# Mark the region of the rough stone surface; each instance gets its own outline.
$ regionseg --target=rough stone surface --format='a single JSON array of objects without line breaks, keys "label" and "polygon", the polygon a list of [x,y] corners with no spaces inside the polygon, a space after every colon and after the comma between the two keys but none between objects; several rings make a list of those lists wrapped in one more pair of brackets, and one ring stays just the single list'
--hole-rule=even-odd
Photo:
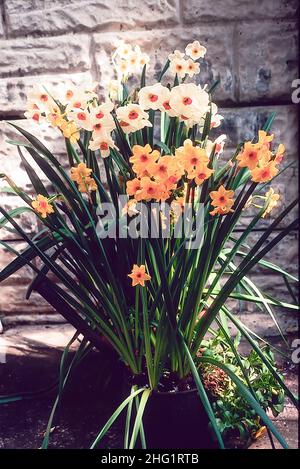
[{"label": "rough stone surface", "polygon": [[[14,285],[27,284],[32,278],[32,270],[27,266],[15,273],[4,281],[2,285],[10,285],[8,284]],[[16,258],[16,256],[3,247],[0,251],[0,271],[3,269],[11,262]],[[26,248],[26,243],[16,242],[11,246],[18,251]],[[0,297],[2,302],[3,300],[2,293]]]},{"label": "rough stone surface", "polygon": [[226,0],[226,3],[222,0],[215,0],[211,2],[207,2],[206,0],[183,0],[183,16],[186,23],[196,23],[200,21],[205,21],[209,22],[248,19],[253,19],[260,20],[268,18],[278,19],[279,18],[295,18],[298,4],[297,0],[289,0],[285,1],[279,0],[255,0],[251,1],[239,0]]},{"label": "rough stone surface", "polygon": [[[17,146],[8,142],[12,140],[26,143],[26,138],[21,135],[17,130],[7,123],[0,125],[0,164],[1,172],[12,178],[15,183],[27,191],[32,192],[32,185],[21,160],[18,153]],[[21,119],[19,120],[10,120],[9,123],[12,123],[29,132],[41,141],[59,160],[62,165],[69,171],[68,162],[64,139],[59,130],[53,127],[45,121],[38,124],[32,120]],[[47,188],[51,186],[51,182],[45,175],[26,150],[22,149],[23,154],[34,169]],[[105,172],[103,167],[100,163],[100,171],[101,179],[105,182]],[[0,180],[0,189],[9,186],[5,180]],[[11,197],[6,200],[13,200]],[[2,196],[0,192],[0,201]]]},{"label": "rough stone surface", "polygon": [[298,39],[298,33],[296,23],[292,21],[280,21],[276,22],[267,22],[257,23],[254,30],[253,22],[245,23],[239,23],[237,32],[239,45],[238,50],[238,73],[240,86],[239,89],[239,101],[252,102],[259,100],[266,102],[275,101],[291,101],[292,87],[292,81],[298,77],[298,53],[297,49]]},{"label": "rough stone surface", "polygon": [[53,37],[50,42],[48,38],[23,38],[21,41],[17,39],[0,42],[1,56],[0,77],[5,77],[44,74],[48,72],[55,74],[60,73],[67,73],[82,72],[90,69],[91,65],[91,60],[89,55],[90,39],[87,35],[71,35],[69,34],[63,37]]},{"label": "rough stone surface", "polygon": [[[257,228],[266,228],[278,217],[282,210],[286,208],[293,200],[297,198],[298,186],[298,168],[291,166],[284,171],[281,175],[274,179],[271,185],[275,192],[280,195],[280,203],[273,209],[269,215],[264,218],[261,218],[257,225]],[[249,224],[250,220],[257,213],[258,209],[252,206],[245,210],[241,218],[241,224],[244,228]],[[291,223],[295,218],[297,214],[297,208],[295,208],[280,222],[279,227],[284,227]],[[270,186],[270,184],[261,191],[261,195],[265,195]]]},{"label": "rough stone surface", "polygon": [[[23,169],[20,174],[19,169],[22,166],[16,145],[10,144],[8,140],[12,140],[25,143],[26,139],[15,128],[8,124],[2,124],[0,127],[0,158],[1,172],[10,175],[14,179],[17,184],[25,184],[29,181]],[[65,153],[65,145],[64,140],[59,131],[46,122],[38,124],[31,120],[23,119],[21,120],[14,120],[9,122],[19,126],[21,128],[33,134],[48,148],[56,155]],[[23,152],[27,159],[31,158],[27,151],[24,148]],[[39,171],[39,175],[43,175],[41,171],[37,166],[34,166],[37,171]]]},{"label": "rough stone surface", "polygon": [[289,160],[292,158],[296,161],[298,160],[298,141],[299,137],[298,130],[298,107],[292,104],[287,106],[266,106],[223,108],[220,111],[224,118],[222,124],[217,130],[229,136],[227,142],[229,146],[235,147],[237,144],[246,140],[252,140],[259,130],[265,123],[272,112],[275,112],[276,116],[272,126],[272,131],[275,135],[274,143],[284,143],[286,148],[286,153],[285,158]]},{"label": "rough stone surface", "polygon": [[[93,351],[74,371],[73,379],[65,391],[65,399],[63,400],[50,437],[50,448],[73,448],[89,448],[99,431],[120,401],[120,392],[123,388],[121,380],[123,375],[121,365],[104,350],[99,352]],[[47,388],[56,381],[62,352],[74,333],[72,326],[59,324],[50,326],[42,325],[16,327],[5,331],[0,338],[0,391],[1,395],[14,393],[18,390],[31,391]],[[40,447],[55,396],[56,389],[39,399],[25,400],[5,405],[1,408],[0,435],[0,449],[22,448],[26,449]],[[276,418],[269,415],[291,448],[298,448],[298,411],[286,398],[284,411]],[[286,383],[293,393],[298,394],[298,383],[296,369],[291,367],[281,355],[276,354],[276,359]],[[122,448],[124,424],[121,422],[112,428],[104,438],[101,448]],[[266,433],[251,445],[250,449],[270,449],[270,443]],[[277,348],[285,352],[281,339],[271,339],[271,343]],[[105,377],[111,378],[105,381],[98,372],[105,369]],[[241,344],[241,352],[248,351],[244,344]],[[71,346],[71,353],[76,350],[76,343]]]},{"label": "rough stone surface", "polygon": [[[283,309],[281,306],[269,305],[270,311],[262,304],[260,309],[256,303],[249,301],[243,301],[240,305],[237,300],[229,299],[226,303],[227,306],[234,315],[253,332],[261,337],[273,337],[279,335],[279,329],[276,325],[275,321],[285,334],[289,334],[297,332],[298,328],[298,312],[294,309]],[[265,269],[265,272],[259,273],[252,271],[246,277],[251,279],[252,283],[264,293],[272,296],[283,302],[294,304],[294,300],[288,292],[281,276],[275,274]],[[290,281],[294,294],[297,295],[297,291],[296,284]],[[237,330],[231,322],[229,327],[234,335]],[[277,264],[282,266],[282,261]],[[247,294],[244,290],[243,294]]]},{"label": "rough stone surface", "polygon": [[[224,116],[224,120],[221,125],[216,131],[217,134],[224,133],[227,135],[227,149],[225,146],[224,159],[232,156],[238,143],[248,140],[252,140],[259,130],[264,124],[272,112],[276,112],[276,116],[272,126],[272,131],[275,135],[274,140],[274,149],[281,142],[285,143],[286,153],[281,168],[290,164],[292,165],[282,173],[272,182],[272,186],[281,196],[280,205],[272,211],[271,216],[259,222],[258,227],[267,227],[281,209],[286,207],[297,197],[298,187],[298,142],[299,138],[298,129],[298,110],[297,105],[291,105],[257,107],[245,107],[223,108],[219,111]],[[243,213],[241,221],[242,226],[247,226],[250,218],[254,213],[255,209],[249,209]],[[295,211],[294,211],[284,219],[280,226],[285,226],[294,220]],[[269,184],[263,192],[267,192]]]},{"label": "rough stone surface", "polygon": [[[25,212],[15,218],[22,227],[23,231],[28,234],[34,234],[37,230],[37,225],[36,218],[35,214],[29,212]],[[12,210],[16,208],[23,207],[27,204],[20,198],[16,196],[12,195],[8,195],[2,194],[0,199],[1,203],[1,207],[8,211]],[[8,231],[3,228],[0,231],[0,240],[11,240],[20,239],[20,237],[17,233]],[[2,213],[1,216],[2,219]]]},{"label": "rough stone surface", "polygon": [[31,295],[29,304],[26,304],[26,292],[29,285],[19,285],[17,289],[15,286],[9,286],[1,285],[1,291],[0,314],[10,315],[11,313],[16,314],[23,314],[30,311],[31,314],[35,314],[46,313],[50,311],[50,310],[54,311],[48,303],[40,297],[41,296],[34,292]]},{"label": "rough stone surface", "polygon": [[[298,249],[298,232],[292,232],[287,236],[271,250],[265,255],[265,259],[281,267],[286,270],[293,275],[297,276],[298,266],[298,259],[297,255]],[[248,244],[252,247],[256,243],[261,236],[262,232],[252,232],[247,240]],[[271,275],[268,269],[264,269],[260,267],[260,271],[262,271],[272,279],[270,282],[270,287],[272,287],[273,277]],[[275,237],[278,233],[274,233],[270,238],[271,239]],[[264,246],[270,242],[269,239]],[[274,294],[276,293],[276,289],[274,289]],[[258,271],[258,267],[254,269]]]},{"label": "rough stone surface", "polygon": [[179,13],[176,0],[146,0],[141,3],[134,0],[102,0],[98,1],[90,0],[57,0],[45,3],[44,0],[31,0],[25,2],[21,0],[7,0],[6,5],[6,10],[8,25],[8,33],[13,36],[17,36],[29,34],[58,34],[66,32],[92,31],[96,30],[101,31],[109,29],[116,29],[149,28],[170,25],[174,25],[179,22]]}]

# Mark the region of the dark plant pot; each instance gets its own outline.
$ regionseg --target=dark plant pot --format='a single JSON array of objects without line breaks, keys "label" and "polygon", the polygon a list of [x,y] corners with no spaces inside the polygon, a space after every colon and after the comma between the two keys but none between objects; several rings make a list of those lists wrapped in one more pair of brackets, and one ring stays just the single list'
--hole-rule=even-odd
[{"label": "dark plant pot", "polygon": [[145,410],[143,419],[147,448],[152,449],[215,449],[218,447],[209,424],[209,419],[207,415],[196,390],[188,390],[179,392],[153,392],[148,401]]}]

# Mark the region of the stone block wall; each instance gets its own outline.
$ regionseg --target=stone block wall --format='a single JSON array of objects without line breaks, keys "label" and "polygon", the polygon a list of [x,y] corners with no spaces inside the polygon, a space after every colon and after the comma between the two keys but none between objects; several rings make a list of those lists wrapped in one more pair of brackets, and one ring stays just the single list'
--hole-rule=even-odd
[{"label": "stone block wall", "polygon": [[[66,81],[78,84],[95,80],[105,84],[111,76],[111,53],[117,40],[121,38],[134,44],[139,44],[151,57],[150,74],[154,75],[164,63],[168,53],[176,48],[182,50],[188,42],[198,39],[208,50],[200,77],[201,83],[211,83],[218,79],[220,83],[213,96],[225,118],[219,132],[228,134],[228,152],[242,139],[251,139],[271,111],[276,111],[277,115],[273,128],[277,141],[283,141],[287,148],[286,162],[292,162],[291,167],[273,183],[281,193],[285,206],[293,199],[297,191],[298,131],[298,109],[291,99],[293,82],[298,76],[298,45],[297,0],[143,0],[50,0],[0,0],[0,119],[15,122],[37,134],[63,161],[65,157],[63,143],[55,130],[43,125],[39,127],[23,119],[27,92],[35,82],[51,85]],[[35,295],[26,303],[23,296],[33,275],[27,268],[0,286],[0,316],[4,314],[6,323],[36,321],[61,320],[57,315],[49,316],[52,310]],[[0,124],[0,172],[11,174],[16,182],[30,189],[30,185],[15,148],[5,141],[16,134],[8,125]],[[269,254],[270,259],[275,260],[292,273],[296,273],[297,233],[292,234]],[[278,276],[261,271],[252,273],[268,292],[277,291],[282,282]],[[262,321],[261,313],[253,312],[250,304],[245,314],[250,316],[250,322],[256,321],[266,333],[275,333],[267,317]],[[0,193],[0,204],[7,208],[18,206],[20,202],[7,194]],[[22,219],[24,229],[30,234],[36,230],[36,220],[24,215]],[[279,313],[279,320],[288,330],[295,327],[295,318]],[[0,270],[12,256],[0,247]],[[0,239],[11,239],[17,248],[21,242],[13,235],[0,231]]]}]

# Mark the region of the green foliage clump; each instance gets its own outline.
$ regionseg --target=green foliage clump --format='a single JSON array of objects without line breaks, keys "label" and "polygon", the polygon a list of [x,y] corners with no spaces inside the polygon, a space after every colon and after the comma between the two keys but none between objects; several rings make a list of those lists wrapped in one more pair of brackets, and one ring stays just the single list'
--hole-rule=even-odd
[{"label": "green foliage clump", "polygon": [[[233,351],[226,342],[224,336],[220,330],[213,339],[207,341],[201,350],[201,357],[212,357],[226,364],[241,381],[250,388],[262,408],[266,411],[271,411],[274,417],[278,416],[284,409],[285,394],[283,389],[254,349],[247,354],[243,354],[238,351],[239,337],[237,337],[235,344],[237,350]],[[210,364],[199,364],[205,386],[213,401],[212,406],[214,410],[219,428],[223,436],[238,436],[246,441],[250,438],[255,438],[257,433],[262,428],[260,418],[238,390],[230,378],[220,369]],[[283,380],[276,367],[273,354],[269,346],[265,346],[260,349],[265,358]]]}]

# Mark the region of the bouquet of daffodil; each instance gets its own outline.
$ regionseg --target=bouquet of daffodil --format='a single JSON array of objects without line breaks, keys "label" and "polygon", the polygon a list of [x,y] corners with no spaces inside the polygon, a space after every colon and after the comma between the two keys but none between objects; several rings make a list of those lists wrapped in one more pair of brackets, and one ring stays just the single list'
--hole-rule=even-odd
[{"label": "bouquet of daffodil", "polygon": [[[146,376],[143,383],[136,379],[131,393],[99,434],[92,447],[96,445],[123,409],[132,412],[132,401],[136,400],[138,408],[130,442],[132,448],[140,434],[143,447],[146,443],[142,422],[143,411],[151,392],[160,388],[162,377],[169,373],[180,382],[192,376],[221,448],[224,443],[199,370],[206,365],[223,370],[243,397],[284,447],[285,442],[259,403],[242,362],[238,361],[243,379],[217,358],[201,355],[201,346],[208,335],[222,329],[224,339],[238,358],[238,353],[228,325],[234,325],[239,334],[247,340],[270,372],[294,403],[296,399],[261,349],[256,334],[243,324],[227,300],[253,302],[268,312],[281,333],[272,306],[296,310],[296,305],[283,302],[264,293],[246,275],[257,266],[281,273],[287,282],[296,282],[293,276],[262,258],[296,226],[296,220],[278,232],[281,221],[296,207],[296,200],[284,209],[268,226],[255,243],[249,246],[248,238],[263,217],[268,217],[280,198],[268,184],[285,169],[281,164],[284,153],[284,145],[273,148],[273,136],[269,132],[274,116],[270,117],[252,141],[242,142],[230,158],[222,159],[226,135],[210,137],[223,120],[211,98],[215,84],[201,86],[193,83],[193,77],[199,73],[206,49],[196,41],[186,47],[185,54],[176,50],[169,57],[155,84],[145,83],[149,57],[140,50],[122,42],[112,57],[117,76],[104,97],[99,96],[96,85],[76,87],[68,85],[51,89],[37,84],[28,95],[28,109],[25,116],[39,124],[45,121],[52,124],[65,140],[66,157],[63,163],[32,134],[13,124],[27,141],[11,141],[17,148],[36,195],[33,199],[14,183],[10,175],[0,174],[10,187],[6,189],[24,200],[24,206],[8,212],[1,208],[0,228],[17,232],[29,246],[17,253],[8,243],[1,243],[17,257],[0,274],[0,282],[27,264],[37,274],[27,294],[35,289],[70,322],[84,337],[78,352],[81,357],[89,346],[101,346],[104,338],[117,353],[133,377]],[[40,231],[31,236],[27,235],[17,219],[25,211],[32,212],[40,221]],[[251,210],[252,218],[244,231],[235,231],[245,210]],[[140,75],[139,86],[130,89],[132,75]],[[32,167],[31,160],[38,165],[45,177],[41,179]],[[70,370],[65,370],[61,383],[66,383]],[[43,445],[47,446],[52,419]],[[129,416],[127,432],[131,429]]]}]

